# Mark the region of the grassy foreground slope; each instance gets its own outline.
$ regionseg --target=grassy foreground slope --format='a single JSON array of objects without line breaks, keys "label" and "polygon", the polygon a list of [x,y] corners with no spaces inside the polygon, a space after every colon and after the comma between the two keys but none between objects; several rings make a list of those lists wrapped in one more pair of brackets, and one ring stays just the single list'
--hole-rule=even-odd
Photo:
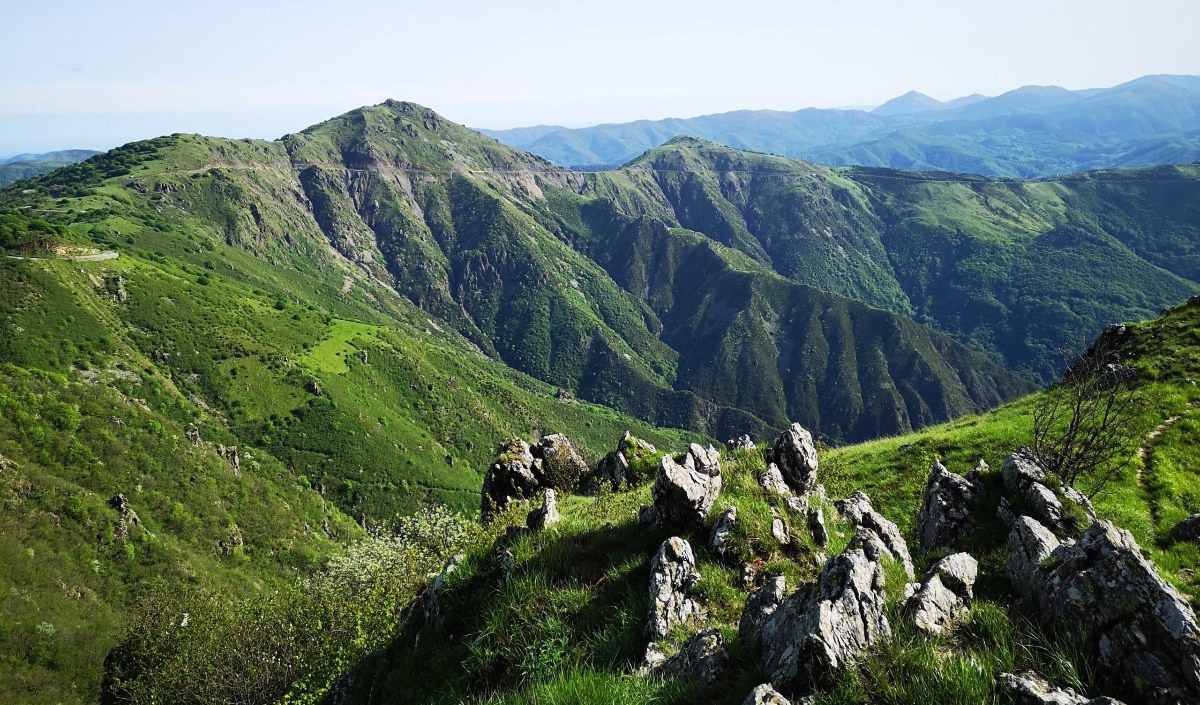
[{"label": "grassy foreground slope", "polygon": [[[356,668],[334,701],[341,703],[411,702],[416,703],[740,703],[753,686],[763,681],[755,645],[738,640],[737,625],[745,595],[741,568],[720,563],[703,548],[715,515],[731,504],[738,509],[734,542],[739,560],[750,560],[766,575],[785,575],[792,588],[813,577],[820,566],[802,523],[753,480],[764,464],[761,445],[756,451],[736,451],[721,458],[725,484],[705,527],[691,537],[702,577],[696,591],[710,611],[708,622],[724,635],[732,669],[712,687],[648,678],[631,672],[645,644],[644,627],[650,604],[647,586],[650,558],[667,533],[637,525],[637,506],[650,501],[648,488],[562,502],[563,523],[548,530],[493,543],[495,528],[470,548],[461,567],[447,577],[440,596],[444,621],[440,629],[415,618],[387,650]],[[1007,702],[994,685],[998,672],[1028,668],[1089,695],[1117,695],[1136,703],[1136,694],[1122,693],[1095,670],[1068,639],[1042,632],[1021,609],[1004,578],[1007,530],[987,510],[961,546],[979,560],[981,574],[970,616],[953,634],[937,639],[914,630],[896,607],[905,580],[895,565],[888,570],[889,616],[897,634],[856,666],[842,668],[816,688],[816,703],[958,703]],[[1200,433],[1200,299],[1193,299],[1154,320],[1133,326],[1121,337],[1123,354],[1139,371],[1138,435],[1124,469],[1097,500],[1100,515],[1131,531],[1168,580],[1192,597],[1200,596],[1200,553],[1194,544],[1173,542],[1167,534],[1177,520],[1200,510],[1200,475],[1195,472]],[[878,510],[898,523],[916,549],[912,529],[929,467],[936,458],[963,473],[982,457],[998,471],[1004,457],[1029,441],[1031,398],[988,413],[907,435],[824,451],[820,473],[832,497],[866,490]],[[771,537],[770,523],[775,512],[789,523],[794,543],[783,547]],[[851,533],[835,520],[829,553],[840,551]],[[916,552],[918,574],[940,556]],[[669,638],[676,645],[687,639],[687,629]]]}]

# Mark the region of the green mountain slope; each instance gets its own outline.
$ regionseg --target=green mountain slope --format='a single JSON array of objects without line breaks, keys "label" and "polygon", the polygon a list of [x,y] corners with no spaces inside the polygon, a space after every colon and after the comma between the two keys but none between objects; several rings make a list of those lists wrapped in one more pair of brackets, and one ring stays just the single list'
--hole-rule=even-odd
[{"label": "green mountain slope", "polygon": [[79,162],[100,153],[93,150],[83,150],[64,150],[39,154],[20,154],[0,161],[0,186],[46,173],[63,166]]}]

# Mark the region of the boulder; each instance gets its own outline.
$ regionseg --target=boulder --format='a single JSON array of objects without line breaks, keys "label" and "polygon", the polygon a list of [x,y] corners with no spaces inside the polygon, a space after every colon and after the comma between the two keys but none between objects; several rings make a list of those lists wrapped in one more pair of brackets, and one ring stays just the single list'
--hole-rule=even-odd
[{"label": "boulder", "polygon": [[750,450],[755,449],[756,445],[749,435],[742,434],[741,436],[727,440],[725,443],[726,448],[730,451],[741,450]]},{"label": "boulder", "polygon": [[1009,537],[1010,549],[1006,567],[1007,574],[1015,590],[1024,597],[1031,598],[1039,591],[1042,579],[1041,572],[1041,564],[1059,547],[1060,542],[1052,532],[1036,520],[1027,516],[1021,516],[1014,519]]},{"label": "boulder", "polygon": [[693,532],[701,528],[720,491],[722,484],[718,452],[710,447],[706,449],[696,444],[691,444],[687,452],[678,459],[668,456],[662,457],[651,493],[654,503],[652,507],[644,508],[640,518],[643,523],[650,523],[671,531]]},{"label": "boulder", "polygon": [[1052,560],[1042,568],[1041,588],[1036,597],[1041,621],[1048,629],[1075,632],[1084,638],[1097,664],[1113,678],[1144,694],[1148,703],[1200,702],[1200,628],[1187,601],[1169,584],[1160,577],[1130,533],[1101,520],[1087,529],[1076,543],[1060,545],[1052,554]]},{"label": "boulder", "polygon": [[823,510],[818,507],[809,507],[806,511],[806,517],[808,528],[812,536],[815,545],[819,548],[824,548],[828,544],[829,536],[825,521]]},{"label": "boulder", "polygon": [[816,583],[811,589],[798,591],[786,599],[762,626],[760,637],[764,660],[764,670],[774,687],[785,693],[796,694],[804,691],[809,684],[832,669],[857,661],[867,649],[891,637],[891,629],[884,612],[886,596],[884,571],[879,562],[870,560],[863,551],[851,549],[828,560]]},{"label": "boulder", "polygon": [[663,542],[652,561],[650,578],[651,612],[647,629],[652,640],[664,638],[677,626],[698,621],[705,617],[705,609],[689,595],[691,589],[700,579],[692,549],[687,541],[679,537],[673,537]]},{"label": "boulder", "polygon": [[535,531],[543,530],[559,522],[562,518],[557,509],[555,489],[547,488],[541,506],[531,511],[527,517],[526,524],[529,529]]},{"label": "boulder", "polygon": [[728,560],[732,557],[731,534],[737,515],[736,507],[730,506],[720,514],[713,527],[708,544],[710,552],[715,556],[723,560]]},{"label": "boulder", "polygon": [[1031,483],[1044,483],[1046,476],[1045,471],[1033,460],[1023,453],[1013,453],[1006,457],[1002,470],[1003,481],[1006,489],[1013,494],[1024,495]]},{"label": "boulder", "polygon": [[910,584],[906,590],[907,596],[902,606],[905,613],[910,615],[916,627],[935,635],[942,633],[966,616],[973,596],[973,589],[978,569],[977,561],[967,553],[957,553],[942,559],[935,564],[919,583]]},{"label": "boulder", "polygon": [[768,462],[764,471],[758,474],[756,479],[766,492],[779,496],[788,497],[793,494],[784,479],[781,471],[778,465],[773,462]]},{"label": "boulder", "polygon": [[1058,531],[1063,530],[1063,507],[1061,502],[1053,491],[1048,487],[1041,483],[1034,482],[1029,485],[1026,491],[1026,498],[1032,516],[1053,530]]},{"label": "boulder", "polygon": [[856,492],[849,497],[835,502],[835,507],[842,517],[858,528],[869,530],[877,536],[888,555],[899,562],[910,579],[914,577],[914,571],[909,550],[897,526],[874,510],[867,495],[861,492]]},{"label": "boulder", "polygon": [[544,437],[530,449],[534,457],[542,460],[542,469],[543,477],[539,479],[543,486],[561,490],[572,490],[589,471],[589,467],[568,437],[562,434],[552,434]]},{"label": "boulder", "polygon": [[984,495],[982,486],[950,471],[939,462],[935,462],[928,478],[921,507],[916,522],[916,531],[920,547],[927,550],[942,547],[950,547],[971,521],[972,513]]},{"label": "boulder", "polygon": [[544,489],[571,490],[588,471],[588,467],[567,437],[561,434],[551,434],[532,446],[521,439],[513,439],[501,445],[496,458],[485,474],[481,495],[481,513],[485,522],[497,513],[506,509],[511,502],[531,499]]},{"label": "boulder", "polygon": [[1195,542],[1200,540],[1200,514],[1193,514],[1193,515],[1181,521],[1170,530],[1170,534],[1171,538],[1177,541],[1186,541]]},{"label": "boulder", "polygon": [[1009,695],[1015,705],[1122,705],[1119,701],[1106,697],[1089,699],[1076,693],[1073,689],[1056,687],[1033,671],[1025,671],[1017,673],[1001,673],[997,678],[998,688]]},{"label": "boulder", "polygon": [[755,590],[747,597],[739,623],[739,639],[747,643],[752,643],[758,639],[763,623],[772,616],[786,597],[786,580],[784,576],[777,576],[768,579],[764,584]]},{"label": "boulder", "polygon": [[771,528],[772,535],[781,546],[785,546],[790,545],[791,539],[786,525],[781,517],[776,516],[772,519]]},{"label": "boulder", "polygon": [[597,479],[608,483],[613,491],[619,490],[627,483],[630,469],[630,464],[623,451],[617,450],[608,453],[602,458],[597,467]]},{"label": "boulder", "polygon": [[652,668],[652,672],[663,678],[681,678],[707,686],[713,685],[723,673],[728,660],[724,648],[724,638],[717,629],[705,629],[693,635],[677,654],[666,659],[656,667]]},{"label": "boulder", "polygon": [[796,493],[803,494],[813,489],[817,483],[818,459],[817,450],[810,432],[795,422],[775,440],[767,461],[777,466],[787,486]]},{"label": "boulder", "polygon": [[742,705],[793,705],[790,701],[779,693],[768,683],[755,687],[747,696]]}]

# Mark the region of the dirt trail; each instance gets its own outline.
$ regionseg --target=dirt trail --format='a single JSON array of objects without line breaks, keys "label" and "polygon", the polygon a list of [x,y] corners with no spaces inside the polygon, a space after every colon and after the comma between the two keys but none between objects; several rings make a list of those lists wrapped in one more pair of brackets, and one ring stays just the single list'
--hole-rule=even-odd
[{"label": "dirt trail", "polygon": [[1146,435],[1141,446],[1138,449],[1136,455],[1139,461],[1137,472],[1137,479],[1140,484],[1143,480],[1143,475],[1152,447],[1154,440],[1159,437],[1174,424],[1179,421],[1182,417],[1181,415],[1173,415],[1165,420],[1148,433]]},{"label": "dirt trail", "polygon": [[32,261],[70,261],[74,262],[95,261],[102,261],[116,259],[119,257],[119,253],[112,251],[102,252],[102,253],[83,255],[58,256],[40,257],[31,257],[11,255],[7,255],[8,259]]}]

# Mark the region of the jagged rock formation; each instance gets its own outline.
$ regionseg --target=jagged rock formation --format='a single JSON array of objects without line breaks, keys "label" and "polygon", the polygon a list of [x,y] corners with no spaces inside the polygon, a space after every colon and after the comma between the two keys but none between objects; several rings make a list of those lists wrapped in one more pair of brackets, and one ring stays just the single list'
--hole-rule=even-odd
[{"label": "jagged rock formation", "polygon": [[784,693],[800,693],[814,679],[830,670],[857,661],[866,649],[891,636],[891,628],[884,613],[885,595],[885,580],[883,568],[878,561],[871,560],[863,551],[852,549],[829,560],[812,589],[800,589],[785,600],[775,613],[762,626],[760,638],[764,659],[764,670],[773,685]]},{"label": "jagged rock formation", "polygon": [[783,602],[786,596],[786,578],[782,576],[777,576],[767,580],[764,584],[755,590],[747,597],[739,623],[739,639],[751,643],[759,638],[760,632],[763,625],[776,611]]},{"label": "jagged rock formation", "polygon": [[786,484],[793,491],[799,494],[804,494],[814,489],[817,483],[818,455],[811,433],[798,423],[792,423],[788,429],[781,434],[775,442],[768,458],[768,463],[775,465]]},{"label": "jagged rock formation", "polygon": [[749,435],[744,434],[740,436],[726,440],[725,445],[727,450],[731,451],[740,450],[752,450],[757,446]]},{"label": "jagged rock formation", "polygon": [[713,555],[727,561],[731,556],[730,535],[737,518],[737,512],[736,507],[730,506],[718,516],[710,535],[709,548]]},{"label": "jagged rock formation", "polygon": [[108,503],[111,508],[115,509],[119,514],[115,530],[115,537],[119,540],[123,541],[128,538],[130,527],[141,523],[140,519],[136,513],[132,508],[126,496],[119,493],[111,498]]},{"label": "jagged rock formation", "polygon": [[485,521],[514,501],[530,499],[543,489],[570,489],[588,472],[587,466],[569,440],[561,434],[554,434],[545,437],[533,446],[520,439],[513,439],[501,445],[495,461],[485,474],[481,496],[481,513]]},{"label": "jagged rock formation", "polygon": [[807,525],[813,539],[815,545],[819,548],[823,548],[828,544],[829,538],[829,534],[826,524],[823,510],[819,507],[807,507],[805,512]]},{"label": "jagged rock formation", "polygon": [[939,560],[919,583],[912,583],[907,586],[903,608],[918,628],[933,634],[941,634],[966,615],[973,596],[973,589],[978,569],[977,561],[967,553],[958,553]]},{"label": "jagged rock formation", "polygon": [[[449,575],[455,572],[466,556],[462,554],[455,554],[448,559],[444,565],[443,569],[429,586],[425,588],[413,603],[413,611],[406,617],[406,621],[414,614],[420,614],[423,620],[421,624],[422,629],[431,628],[440,630],[442,622],[442,608],[439,600],[439,596]],[[419,643],[420,632],[415,637]]]},{"label": "jagged rock formation", "polygon": [[1094,521],[1096,515],[1091,503],[1083,494],[1072,488],[1060,486],[1057,493],[1046,484],[1047,474],[1036,462],[1021,453],[1013,453],[1006,458],[1003,468],[1003,478],[1006,490],[1024,499],[1029,507],[1030,515],[1056,533],[1063,534],[1068,528],[1064,522],[1065,514],[1063,504],[1064,499],[1079,506],[1085,515]]},{"label": "jagged rock formation", "polygon": [[983,487],[978,483],[951,472],[939,462],[935,462],[928,478],[921,507],[916,522],[916,531],[920,547],[929,550],[940,547],[950,547],[969,523],[973,511],[984,495]]},{"label": "jagged rock formation", "polygon": [[1009,579],[1017,593],[1027,598],[1033,597],[1040,588],[1042,563],[1059,547],[1060,542],[1052,532],[1036,520],[1026,516],[1020,516],[1013,521],[1009,536],[1010,548],[1006,569]]},{"label": "jagged rock formation", "polygon": [[690,596],[689,591],[700,579],[691,545],[681,537],[671,537],[661,545],[651,563],[650,592],[652,603],[647,631],[652,640],[664,638],[677,626],[704,619],[705,611],[702,605]]},{"label": "jagged rock formation", "polygon": [[704,522],[721,489],[722,481],[718,452],[713,447],[704,448],[694,442],[679,460],[670,456],[662,457],[652,490],[653,506],[643,508],[641,519],[642,523],[653,524],[665,529],[690,532],[698,530]]},{"label": "jagged rock formation", "polygon": [[999,688],[1011,697],[1015,705],[1122,705],[1119,701],[1106,697],[1090,699],[1080,695],[1070,688],[1056,687],[1033,671],[1025,671],[1017,673],[1001,673],[996,680]]},{"label": "jagged rock formation", "polygon": [[855,538],[865,545],[876,545],[871,539],[870,533],[876,537],[885,554],[899,562],[910,579],[914,576],[914,570],[907,544],[895,523],[884,517],[874,510],[868,496],[862,492],[856,492],[849,497],[835,502],[835,506],[840,515],[858,529]]},{"label": "jagged rock formation", "polygon": [[[728,660],[724,648],[724,638],[717,629],[705,629],[693,635],[678,653],[662,661],[659,665],[651,667],[651,672],[663,678],[685,678],[690,681],[707,686],[714,684],[724,671]],[[659,660],[657,656],[647,660]]]},{"label": "jagged rock formation", "polygon": [[776,541],[782,546],[786,546],[791,544],[791,538],[785,523],[780,516],[776,515],[772,520],[771,527],[771,532]]},{"label": "jagged rock formation", "polygon": [[535,531],[543,530],[559,522],[562,518],[557,509],[556,494],[554,489],[550,488],[545,490],[543,501],[540,507],[534,509],[528,514],[526,524],[529,529]]},{"label": "jagged rock formation", "polygon": [[769,493],[781,496],[788,497],[792,496],[792,492],[784,479],[779,467],[775,462],[768,462],[765,470],[755,477],[762,488]]},{"label": "jagged rock formation", "polygon": [[790,701],[773,688],[768,682],[755,687],[747,696],[742,705],[793,705]]}]

